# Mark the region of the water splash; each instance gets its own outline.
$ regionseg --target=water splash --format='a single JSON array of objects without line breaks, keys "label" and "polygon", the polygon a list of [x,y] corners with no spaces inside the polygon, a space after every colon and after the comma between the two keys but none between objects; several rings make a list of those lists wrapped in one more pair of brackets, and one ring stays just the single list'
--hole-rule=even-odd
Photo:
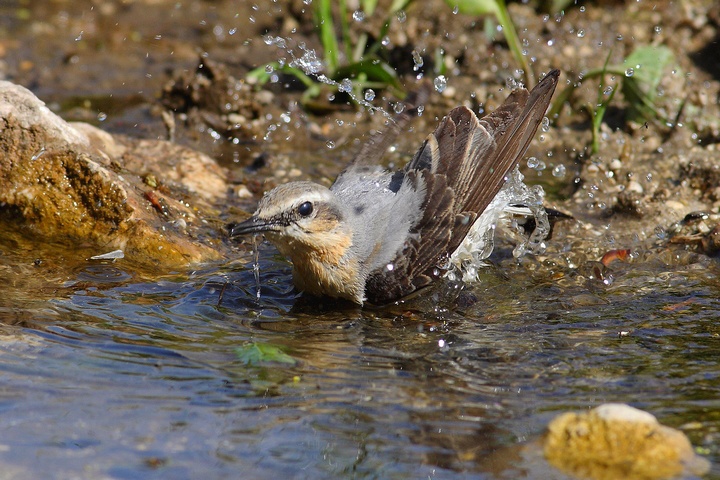
[{"label": "water splash", "polygon": [[503,214],[506,214],[512,205],[523,205],[527,207],[535,218],[536,227],[528,239],[517,245],[513,251],[513,257],[519,258],[528,253],[541,253],[545,247],[544,241],[550,231],[550,226],[547,214],[543,206],[544,192],[541,186],[528,187],[523,181],[524,177],[516,166],[505,184],[475,223],[465,239],[452,255],[450,259],[451,268],[448,275],[452,280],[461,276],[464,282],[477,280],[478,272],[494,249],[494,235],[497,224]]},{"label": "water splash", "polygon": [[424,66],[424,60],[420,54],[417,50],[412,50],[412,54],[413,64],[414,62],[413,70],[417,72],[418,71]]},{"label": "water splash", "polygon": [[445,76],[443,75],[438,75],[434,80],[434,87],[437,92],[440,93],[444,92],[447,87],[447,80]]},{"label": "water splash", "polygon": [[[293,58],[289,65],[294,68],[298,68],[307,74],[312,75],[320,73],[323,69],[323,63],[317,56],[316,52],[311,49],[307,49],[302,47],[299,48],[303,49],[303,55],[299,58]],[[287,45],[284,41],[282,45]],[[289,49],[288,52],[292,52]]]},{"label": "water splash", "polygon": [[261,296],[260,269],[260,263],[259,259],[260,251],[259,246],[262,240],[261,241],[262,235],[253,235],[253,272],[255,281],[256,289],[256,300],[260,302]]},{"label": "water splash", "polygon": [[[339,91],[347,94],[358,104],[368,109],[371,113],[378,112],[388,119],[393,121],[393,115],[381,107],[375,106],[363,97],[356,94],[352,80],[347,78],[344,79],[340,82],[335,81],[323,73],[326,69],[324,63],[320,59],[314,49],[307,47],[303,42],[296,46],[303,52],[299,57],[295,50],[290,46],[293,42],[291,38],[285,38],[280,36],[266,35],[263,40],[269,47],[273,45],[284,51],[290,56],[291,60],[288,64],[289,66],[300,70],[307,75],[313,77],[319,82],[336,87]],[[283,63],[282,58],[279,63]]]},{"label": "water splash", "polygon": [[559,164],[554,167],[552,171],[552,175],[557,178],[564,178],[566,174],[566,168],[563,164]]}]

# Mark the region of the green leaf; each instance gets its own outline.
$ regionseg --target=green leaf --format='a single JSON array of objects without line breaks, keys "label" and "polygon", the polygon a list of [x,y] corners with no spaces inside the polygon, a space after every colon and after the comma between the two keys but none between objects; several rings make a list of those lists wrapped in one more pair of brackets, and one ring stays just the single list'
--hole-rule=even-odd
[{"label": "green leaf", "polygon": [[453,9],[457,8],[458,12],[467,15],[486,15],[491,14],[497,16],[499,15],[499,8],[497,0],[445,0],[448,5]]},{"label": "green leaf", "polygon": [[376,59],[370,58],[341,67],[336,74],[336,79],[349,78],[356,78],[364,74],[369,82],[376,82],[395,87],[402,90],[402,86],[397,77],[397,73],[386,63]]},{"label": "green leaf", "polygon": [[[622,89],[624,97],[629,104],[628,118],[635,121],[658,117],[658,113],[655,108],[655,101],[657,94],[657,89],[662,78],[665,68],[674,61],[674,57],[670,49],[664,46],[642,46],[633,51],[624,61],[625,75]],[[628,75],[629,69],[632,69],[632,75]]]},{"label": "green leaf", "polygon": [[235,353],[240,361],[248,365],[256,365],[269,362],[280,363],[293,365],[298,362],[291,356],[283,352],[280,347],[267,343],[252,342],[236,349]]},{"label": "green leaf", "polygon": [[369,16],[373,14],[378,2],[377,0],[364,0],[360,3],[362,4],[362,8],[365,14]]},{"label": "green leaf", "polygon": [[413,0],[393,0],[393,1],[388,11],[388,12],[392,14],[396,13],[401,10],[405,9]]}]

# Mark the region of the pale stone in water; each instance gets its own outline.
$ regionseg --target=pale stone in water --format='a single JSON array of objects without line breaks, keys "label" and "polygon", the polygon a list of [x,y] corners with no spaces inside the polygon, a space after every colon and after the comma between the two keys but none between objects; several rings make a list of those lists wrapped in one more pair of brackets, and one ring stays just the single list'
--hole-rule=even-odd
[{"label": "pale stone in water", "polygon": [[669,478],[681,475],[701,475],[709,471],[709,461],[696,455],[690,442],[683,432],[661,425],[653,415],[624,404],[604,404],[588,412],[561,414],[550,423],[544,441],[544,454],[550,464],[564,472],[580,478],[601,479],[632,478],[653,479]]}]

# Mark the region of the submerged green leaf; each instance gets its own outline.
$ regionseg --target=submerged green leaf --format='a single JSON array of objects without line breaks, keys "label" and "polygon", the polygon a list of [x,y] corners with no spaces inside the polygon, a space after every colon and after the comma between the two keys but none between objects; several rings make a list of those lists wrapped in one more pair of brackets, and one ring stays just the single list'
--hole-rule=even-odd
[{"label": "submerged green leaf", "polygon": [[253,342],[237,348],[235,352],[239,360],[244,363],[250,365],[255,365],[270,362],[281,363],[294,365],[298,362],[291,356],[283,352],[280,347],[267,343],[263,343]]}]

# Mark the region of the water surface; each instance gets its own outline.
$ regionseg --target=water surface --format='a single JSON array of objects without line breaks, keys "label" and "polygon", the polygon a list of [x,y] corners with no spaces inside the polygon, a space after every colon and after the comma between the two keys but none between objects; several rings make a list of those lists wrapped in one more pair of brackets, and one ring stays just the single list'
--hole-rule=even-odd
[{"label": "water surface", "polygon": [[[606,402],[626,402],[655,414],[664,423],[681,428],[717,463],[717,428],[720,421],[720,371],[716,359],[718,335],[717,265],[703,257],[671,267],[652,260],[618,266],[612,285],[564,277],[554,280],[527,273],[527,268],[501,256],[482,275],[481,283],[461,289],[446,282],[414,302],[381,310],[302,302],[292,290],[289,265],[266,243],[261,248],[261,296],[258,301],[250,254],[240,254],[239,260],[193,272],[148,279],[125,261],[100,262],[67,256],[76,265],[57,278],[43,262],[22,266],[22,256],[5,254],[5,268],[36,269],[34,282],[7,285],[0,313],[6,325],[0,349],[0,427],[4,433],[0,456],[8,478],[148,478],[327,477],[388,478],[537,478],[540,466],[521,457],[520,445],[538,438],[547,422],[559,411],[584,409]],[[248,363],[242,353],[258,345],[277,353],[266,361]]]}]

